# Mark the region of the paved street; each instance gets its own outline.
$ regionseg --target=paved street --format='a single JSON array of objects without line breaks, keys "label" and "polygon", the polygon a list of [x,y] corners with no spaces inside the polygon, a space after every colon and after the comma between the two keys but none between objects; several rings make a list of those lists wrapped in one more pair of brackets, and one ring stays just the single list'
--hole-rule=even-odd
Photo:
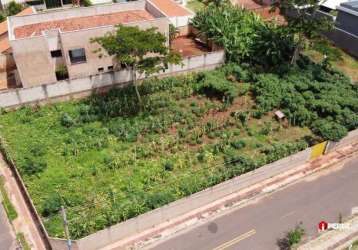
[{"label": "paved street", "polygon": [[0,250],[7,250],[12,249],[12,247],[14,243],[14,239],[10,232],[11,230],[10,226],[8,222],[7,216],[1,203],[0,204]]},{"label": "paved street", "polygon": [[298,183],[288,187],[262,199],[258,202],[233,211],[223,216],[182,233],[152,248],[156,250],[202,250],[206,249],[225,250],[263,250],[278,249],[276,242],[278,238],[282,238],[288,230],[293,229],[298,223],[302,222],[308,237],[316,236],[318,234],[317,229],[317,224],[322,220],[329,222],[337,222],[340,214],[345,217],[351,214],[352,207],[358,207],[358,156],[343,166],[344,167],[328,174],[321,176],[317,179],[309,177]]}]

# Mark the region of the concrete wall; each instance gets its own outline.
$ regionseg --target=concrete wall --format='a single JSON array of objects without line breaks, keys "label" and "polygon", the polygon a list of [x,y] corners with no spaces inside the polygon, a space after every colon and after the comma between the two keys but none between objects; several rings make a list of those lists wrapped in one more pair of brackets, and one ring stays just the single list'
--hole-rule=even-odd
[{"label": "concrete wall", "polygon": [[51,83],[56,82],[56,78],[54,68],[55,67],[52,60],[47,40],[44,36],[35,37],[29,38],[25,40],[9,40],[13,51],[13,54],[17,67],[22,83],[24,87],[29,87],[34,86],[39,84],[37,83]]},{"label": "concrete wall", "polygon": [[[353,15],[352,13],[353,11],[343,7],[339,6],[338,9],[338,13],[335,24],[337,28],[342,29],[348,32],[357,36],[358,36],[358,15]],[[351,13],[346,12],[346,11],[350,11]]]},{"label": "concrete wall", "polygon": [[[90,95],[94,90],[99,88],[110,87],[116,84],[121,85],[131,81],[131,75],[129,71],[125,70],[114,72],[108,72],[91,76],[69,80],[56,82],[50,84],[18,89],[13,89],[0,92],[0,108],[14,108],[28,104],[45,103],[59,100],[68,100],[66,99],[81,97]],[[156,75],[170,75],[194,70],[209,69],[222,65],[225,61],[225,54],[222,50],[204,55],[188,58],[184,58],[183,62],[183,66],[177,65],[170,65],[167,71]],[[139,78],[144,78],[144,76],[139,76]]]},{"label": "concrete wall", "polygon": [[336,45],[336,46],[341,48],[348,53],[357,58],[358,58],[358,36],[357,36],[339,28],[335,27],[333,31],[324,33],[324,35]]}]

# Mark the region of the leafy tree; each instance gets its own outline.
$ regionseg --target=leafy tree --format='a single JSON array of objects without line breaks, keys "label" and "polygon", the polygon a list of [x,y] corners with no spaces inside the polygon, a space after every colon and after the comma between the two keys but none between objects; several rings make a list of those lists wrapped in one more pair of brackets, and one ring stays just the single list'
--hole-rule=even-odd
[{"label": "leafy tree", "polygon": [[2,22],[6,20],[6,15],[4,13],[0,13],[0,22]]},{"label": "leafy tree", "polygon": [[6,12],[8,16],[12,16],[17,14],[22,11],[23,7],[24,6],[20,4],[15,2],[16,1],[11,1],[6,8]]},{"label": "leafy tree", "polygon": [[172,24],[170,24],[169,27],[169,43],[172,44],[172,42],[179,34],[180,33],[178,28],[176,27]]},{"label": "leafy tree", "polygon": [[181,58],[179,54],[172,51],[167,47],[166,42],[167,40],[165,36],[156,30],[156,28],[151,28],[144,30],[142,30],[135,26],[128,26],[118,25],[116,31],[107,33],[103,37],[99,37],[91,39],[92,43],[97,43],[102,47],[97,51],[100,57],[103,57],[102,49],[104,49],[109,56],[113,56],[117,63],[116,66],[117,68],[123,65],[130,70],[131,70],[132,74],[133,83],[138,100],[141,108],[143,106],[140,94],[137,85],[137,72],[144,74],[147,76],[168,68],[169,63],[180,64]]},{"label": "leafy tree", "polygon": [[276,2],[273,6],[272,11],[274,11],[278,8],[285,17],[287,22],[286,28],[290,33],[294,35],[295,39],[295,48],[291,60],[291,64],[295,63],[299,57],[300,53],[304,47],[305,37],[310,38],[315,38],[319,36],[322,32],[330,30],[332,27],[332,21],[326,17],[315,15],[320,6],[320,2],[315,0],[281,0]]},{"label": "leafy tree", "polygon": [[292,34],[283,27],[277,25],[271,22],[266,22],[259,16],[252,12],[227,3],[219,6],[213,5],[198,12],[196,16],[192,19],[192,25],[214,42],[225,49],[228,60],[232,62],[247,62],[251,64],[262,66],[266,69],[280,66],[284,62],[289,61],[294,47]]}]

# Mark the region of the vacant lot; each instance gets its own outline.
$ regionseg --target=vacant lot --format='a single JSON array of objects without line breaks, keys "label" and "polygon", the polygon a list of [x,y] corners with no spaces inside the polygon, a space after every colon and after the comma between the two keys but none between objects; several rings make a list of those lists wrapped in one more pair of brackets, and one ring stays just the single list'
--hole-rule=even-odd
[{"label": "vacant lot", "polygon": [[[312,133],[306,128],[284,126],[273,119],[271,112],[258,119],[252,118],[249,113],[254,103],[247,83],[232,82],[222,79],[224,83],[234,85],[232,101],[225,95],[217,99],[218,93],[209,93],[209,97],[195,88],[199,80],[197,74],[187,77],[152,80],[145,83],[141,89],[145,102],[144,112],[139,112],[133,89],[114,90],[104,96],[95,96],[87,100],[51,105],[40,108],[23,108],[15,112],[5,114],[0,117],[1,131],[7,142],[10,153],[15,160],[38,210],[42,216],[51,236],[63,236],[63,227],[58,213],[61,203],[67,207],[69,216],[71,236],[77,238],[137,215],[215,184],[246,171],[251,160],[258,167],[266,162],[265,155],[272,150],[270,146],[278,142],[287,148],[283,155],[305,148],[305,143],[288,144]],[[225,164],[236,160],[247,161],[243,165]],[[282,152],[268,161],[282,157]]]}]

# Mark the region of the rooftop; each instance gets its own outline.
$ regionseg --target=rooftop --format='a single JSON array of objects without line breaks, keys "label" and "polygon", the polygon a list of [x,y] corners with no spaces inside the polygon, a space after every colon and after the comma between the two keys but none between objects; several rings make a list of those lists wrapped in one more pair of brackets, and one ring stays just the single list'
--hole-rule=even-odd
[{"label": "rooftop", "polygon": [[194,14],[189,11],[178,4],[171,0],[150,0],[153,4],[161,10],[165,15],[169,17],[184,16],[189,16]]},{"label": "rooftop", "polygon": [[[10,46],[8,36],[7,34],[8,30],[8,24],[6,19],[5,21],[1,22],[0,25],[0,37],[1,35],[0,42],[0,53],[2,53],[9,52],[10,48]],[[18,16],[22,16],[31,14],[35,13],[35,10],[33,8],[29,7],[26,8],[17,14],[15,15]]]},{"label": "rooftop", "polygon": [[72,31],[91,28],[103,26],[107,26],[127,23],[139,21],[152,20],[156,18],[147,11],[145,10],[132,10],[126,11],[91,16],[77,17],[59,20],[37,23],[22,26],[14,28],[14,33],[16,38],[23,38],[37,35],[41,35],[43,31],[59,29],[64,32]]},{"label": "rooftop", "polygon": [[341,7],[342,6],[351,10],[356,11],[358,12],[358,1],[351,1],[349,2],[341,3]]}]

